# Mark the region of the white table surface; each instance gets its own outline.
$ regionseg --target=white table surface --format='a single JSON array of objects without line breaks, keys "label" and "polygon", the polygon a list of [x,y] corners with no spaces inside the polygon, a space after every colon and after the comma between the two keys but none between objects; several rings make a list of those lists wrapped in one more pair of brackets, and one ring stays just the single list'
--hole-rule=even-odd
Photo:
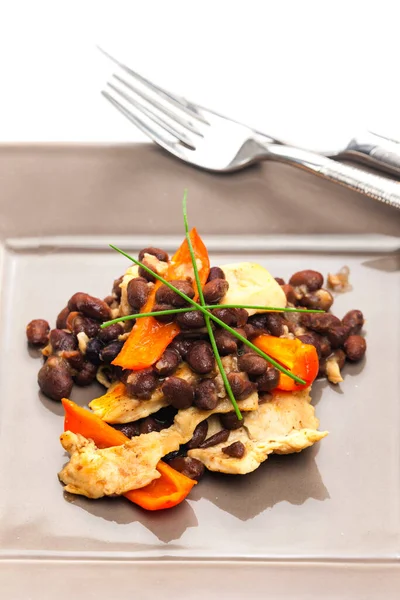
[{"label": "white table surface", "polygon": [[96,0],[0,0],[0,141],[144,141],[144,136],[110,106],[98,93],[114,67],[95,49],[98,44],[163,86],[274,135],[293,140],[296,144],[325,145],[325,140],[354,134],[365,127],[400,139],[399,99],[399,9],[393,0],[374,2],[354,0],[281,1],[253,0],[144,0],[140,1]]}]

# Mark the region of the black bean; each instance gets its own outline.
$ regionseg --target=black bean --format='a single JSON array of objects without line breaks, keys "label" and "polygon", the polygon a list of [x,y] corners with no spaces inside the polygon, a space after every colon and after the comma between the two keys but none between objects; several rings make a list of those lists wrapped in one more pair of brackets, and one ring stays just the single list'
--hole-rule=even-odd
[{"label": "black bean", "polygon": [[140,371],[131,371],[125,379],[127,392],[129,396],[136,397],[142,399],[150,399],[154,390],[155,390],[158,384],[158,379],[151,367]]},{"label": "black bean", "polygon": [[100,354],[103,348],[104,348],[104,344],[98,338],[93,338],[87,343],[86,350],[86,357],[88,361],[95,365],[100,365],[102,361],[101,362]]},{"label": "black bean", "polygon": [[62,329],[53,329],[50,333],[49,339],[52,350],[54,354],[61,351],[70,351],[78,349],[78,343],[76,338],[73,334],[66,331]]},{"label": "black bean", "polygon": [[265,322],[267,330],[275,337],[279,337],[285,333],[284,327],[286,324],[283,318],[280,314],[275,313],[267,313]]},{"label": "black bean", "polygon": [[240,400],[246,398],[253,393],[256,389],[256,385],[247,379],[244,373],[237,373],[231,372],[227,377],[229,382],[231,386],[232,391],[236,399]]},{"label": "black bean", "polygon": [[112,291],[112,294],[119,300],[120,300],[122,291],[120,287],[120,283],[121,284],[123,280],[123,276],[120,276],[118,279],[114,280]]},{"label": "black bean", "polygon": [[[147,271],[147,270],[140,266],[138,270],[138,275],[142,278],[149,282],[154,283],[156,282],[157,278],[152,274]],[[141,262],[152,271],[157,274],[157,270],[156,268],[148,259],[144,258]]]},{"label": "black bean", "polygon": [[234,430],[239,428],[243,426],[243,419],[238,419],[238,418],[235,412],[228,412],[230,413],[220,414],[219,416],[222,427],[227,430]]},{"label": "black bean", "polygon": [[192,385],[183,379],[175,376],[172,376],[165,380],[161,389],[168,403],[178,409],[184,409],[188,408],[193,404],[194,396],[194,389]]},{"label": "black bean", "polygon": [[63,329],[67,328],[67,319],[70,312],[70,310],[66,307],[58,314],[56,322],[56,328],[59,329]]},{"label": "black bean", "polygon": [[100,321],[104,321],[110,319],[111,315],[110,308],[103,300],[82,292],[78,292],[71,297],[68,303],[68,309],[71,311],[77,311],[81,313],[85,316]]},{"label": "black bean", "polygon": [[117,338],[124,333],[124,328],[122,323],[115,323],[111,325],[100,330],[97,336],[99,340],[105,344],[119,339]]},{"label": "black bean", "polygon": [[292,304],[296,305],[297,301],[297,296],[295,290],[293,286],[289,284],[285,284],[281,286],[284,293],[285,293],[287,301],[288,302]]},{"label": "black bean", "polygon": [[116,300],[113,295],[108,295],[102,300],[111,308],[112,305],[116,306],[118,304]]},{"label": "black bean", "polygon": [[225,279],[225,275],[223,271],[220,267],[216,266],[217,267],[211,267],[207,280],[207,283],[216,279]]},{"label": "black bean", "polygon": [[318,338],[320,346],[321,352],[321,358],[326,358],[331,354],[332,350],[332,348],[329,339],[325,336],[319,336]]},{"label": "black bean", "polygon": [[324,313],[303,313],[300,318],[300,321],[303,326],[308,328],[318,333],[327,334],[333,327],[341,325],[340,320],[332,314]]},{"label": "black bean", "polygon": [[350,329],[347,325],[339,325],[333,327],[328,331],[327,336],[331,344],[331,347],[335,349],[338,348],[344,344],[345,340],[349,337]]},{"label": "black bean", "polygon": [[124,341],[115,341],[110,343],[103,348],[100,353],[100,357],[103,362],[107,363],[111,363],[117,356],[120,352],[124,344]]},{"label": "black bean", "polygon": [[97,372],[97,366],[88,361],[87,360],[84,364],[82,369],[74,376],[74,380],[76,384],[82,387],[88,386],[95,380]]},{"label": "black bean", "polygon": [[71,323],[71,329],[76,336],[79,332],[83,332],[90,338],[96,337],[100,329],[99,322],[93,319],[84,316],[78,313],[71,312],[68,318],[68,323]]},{"label": "black bean", "polygon": [[48,343],[49,337],[50,326],[48,322],[42,319],[35,319],[30,322],[27,326],[26,331],[27,338],[30,345],[36,346],[45,345]]},{"label": "black bean", "polygon": [[140,434],[139,429],[139,424],[136,420],[136,422],[132,422],[124,424],[113,424],[112,427],[120,431],[129,438],[132,438],[137,436]]},{"label": "black bean", "polygon": [[146,302],[149,296],[150,292],[150,287],[145,279],[141,277],[137,277],[129,281],[127,288],[127,295],[128,301],[132,309],[139,311]]},{"label": "black bean", "polygon": [[319,359],[321,356],[321,345],[319,340],[320,336],[314,332],[310,332],[305,334],[298,336],[298,339],[303,343],[309,345],[313,345],[316,349]]},{"label": "black bean", "polygon": [[178,337],[173,340],[169,346],[169,348],[173,348],[175,350],[180,354],[183,359],[185,359],[188,351],[192,344],[192,341]]},{"label": "black bean", "polygon": [[323,275],[317,271],[311,270],[305,270],[294,273],[288,282],[295,287],[302,286],[306,286],[309,291],[314,291],[322,287],[323,283]]},{"label": "black bean", "polygon": [[56,356],[50,356],[38,372],[38,383],[41,390],[45,395],[54,400],[60,401],[63,397],[68,398],[71,392],[73,386],[73,382],[70,369],[67,361],[60,357]]},{"label": "black bean", "polygon": [[227,292],[229,288],[229,283],[224,279],[214,279],[205,284],[203,289],[203,293],[206,304],[216,304],[220,302]]},{"label": "black bean", "polygon": [[176,321],[179,326],[183,329],[189,330],[193,329],[197,329],[205,327],[205,322],[203,314],[199,311],[190,311],[176,315]]},{"label": "black bean", "polygon": [[285,285],[285,280],[279,277],[275,277],[275,281],[280,285],[282,286]]},{"label": "black bean", "polygon": [[169,461],[169,465],[174,469],[178,471],[187,477],[191,479],[198,480],[204,475],[205,468],[202,462],[194,458],[188,457],[176,457]]},{"label": "black bean", "polygon": [[159,359],[154,366],[155,369],[159,376],[164,377],[172,374],[176,369],[181,361],[181,357],[177,351],[172,348],[167,348]]},{"label": "black bean", "polygon": [[355,309],[350,311],[344,316],[342,320],[342,324],[350,328],[350,335],[358,334],[361,330],[364,323],[364,319],[363,314],[360,310]]},{"label": "black bean", "polygon": [[263,333],[266,333],[266,331],[256,327],[250,323],[247,323],[244,327],[244,329],[247,339],[251,341],[252,340],[256,337],[257,337]]},{"label": "black bean", "polygon": [[[166,315],[154,316],[154,318],[158,321],[162,323],[168,323],[172,322],[176,318],[176,314],[169,314],[171,315]],[[155,303],[152,309],[155,312],[169,310],[174,310],[175,307],[169,304],[165,304]]]},{"label": "black bean", "polygon": [[331,307],[333,303],[333,298],[332,294],[328,291],[324,289],[319,289],[314,292],[310,292],[306,294],[299,299],[299,304],[309,309],[320,310],[328,311]]},{"label": "black bean", "polygon": [[340,349],[338,349],[334,352],[334,356],[336,359],[337,363],[339,367],[339,369],[342,369],[344,366],[346,359],[346,355],[344,351]]},{"label": "black bean", "polygon": [[366,351],[366,340],[359,335],[352,335],[347,338],[344,344],[344,348],[346,355],[349,360],[353,362],[357,362],[361,360],[364,356]]},{"label": "black bean", "polygon": [[194,372],[201,374],[206,374],[211,372],[215,367],[215,357],[210,344],[205,341],[201,340],[193,343],[189,349],[186,358],[186,360]]},{"label": "black bean", "polygon": [[85,362],[84,357],[79,350],[69,350],[67,351],[63,351],[59,352],[59,356],[60,356],[66,360],[70,366],[74,371],[78,371],[82,370]]},{"label": "black bean", "polygon": [[259,392],[268,392],[276,388],[279,383],[280,378],[280,374],[278,370],[273,366],[269,366],[264,374],[256,378],[255,381]]},{"label": "black bean", "polygon": [[[170,289],[167,285],[163,284],[156,290],[156,302],[163,304],[169,304],[175,307],[183,307],[187,305],[187,301],[174,291]],[[193,298],[195,294],[193,286],[188,281],[182,280],[171,280],[170,283],[180,291],[185,294],[190,298]]]},{"label": "black bean", "polygon": [[238,347],[237,342],[237,338],[232,334],[224,329],[217,329],[214,334],[216,343],[219,353],[223,356],[236,353]]},{"label": "black bean", "polygon": [[157,422],[161,423],[165,427],[169,427],[174,421],[174,419],[178,411],[172,406],[167,406],[162,408],[158,411],[153,416]]},{"label": "black bean", "polygon": [[255,353],[246,353],[238,358],[238,368],[243,371],[253,376],[257,376],[261,375],[266,372],[267,368],[267,361],[263,358]]},{"label": "black bean", "polygon": [[247,325],[251,325],[257,329],[264,331],[268,330],[267,329],[267,313],[259,313],[249,317]]},{"label": "black bean", "polygon": [[195,394],[194,403],[196,407],[202,410],[214,410],[218,403],[218,399],[216,387],[213,381],[209,379],[204,379],[197,384],[195,388]]},{"label": "black bean", "polygon": [[244,444],[240,441],[237,441],[224,448],[222,448],[222,452],[233,458],[237,458],[239,459],[243,458],[243,457],[245,453],[245,448]]},{"label": "black bean", "polygon": [[161,424],[156,422],[156,420],[152,417],[146,417],[140,424],[139,429],[139,433],[142,434],[146,434],[150,433],[154,431],[159,431],[163,428]]},{"label": "black bean", "polygon": [[198,447],[203,449],[208,448],[227,441],[229,437],[230,433],[230,431],[226,429],[223,429],[210,437],[203,442],[203,443]]},{"label": "black bean", "polygon": [[169,258],[169,256],[167,252],[159,248],[153,247],[149,247],[142,249],[139,253],[138,258],[142,263],[144,258],[145,258],[145,254],[148,254],[154,256],[160,261],[164,262],[168,262]]},{"label": "black bean", "polygon": [[246,325],[248,317],[248,313],[245,309],[235,308],[221,308],[219,309],[213,309],[212,312],[214,315],[226,324],[230,326],[237,327],[242,327]]},{"label": "black bean", "polygon": [[183,456],[187,455],[186,454],[187,448],[186,450],[186,445],[181,445],[178,450],[173,451],[169,453],[163,457],[163,460],[168,463],[175,458]]},{"label": "black bean", "polygon": [[189,449],[197,448],[201,444],[203,443],[206,438],[208,430],[208,424],[206,420],[199,423],[194,430],[193,435],[190,441],[188,442],[187,447]]}]

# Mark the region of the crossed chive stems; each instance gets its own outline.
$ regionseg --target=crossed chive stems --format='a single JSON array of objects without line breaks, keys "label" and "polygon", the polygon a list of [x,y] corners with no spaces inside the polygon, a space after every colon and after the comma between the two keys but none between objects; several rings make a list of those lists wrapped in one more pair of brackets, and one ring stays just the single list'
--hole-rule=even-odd
[{"label": "crossed chive stems", "polygon": [[210,310],[218,308],[248,308],[274,312],[296,312],[321,313],[325,311],[290,308],[282,308],[261,306],[232,304],[207,306],[205,302],[198,269],[190,236],[187,215],[187,192],[185,191],[183,202],[183,213],[186,237],[192,262],[199,298],[199,303],[192,299],[150,268],[140,261],[134,258],[115,245],[110,244],[110,247],[147,272],[157,280],[164,284],[184,299],[192,307],[142,313],[120,317],[103,323],[100,328],[105,328],[115,323],[139,318],[163,315],[170,315],[199,310],[204,316],[207,330],[218,367],[228,396],[232,404],[238,419],[242,420],[243,418],[226,375],[216,343],[214,333],[211,326],[211,319],[254,351],[277,369],[301,385],[307,383],[261,350],[246,338],[213,314]]}]

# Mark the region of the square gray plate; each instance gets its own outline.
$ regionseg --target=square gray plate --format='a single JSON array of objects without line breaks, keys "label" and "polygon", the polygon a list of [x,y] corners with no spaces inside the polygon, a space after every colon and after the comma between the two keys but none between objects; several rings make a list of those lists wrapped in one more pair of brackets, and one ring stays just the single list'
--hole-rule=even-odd
[{"label": "square gray plate", "polygon": [[[399,373],[400,355],[399,212],[288,167],[270,163],[230,176],[209,175],[178,163],[151,146],[99,147],[72,146],[0,147],[1,321],[0,352],[0,585],[1,598],[62,599],[72,597],[110,598],[130,594],[146,599],[163,589],[163,597],[196,599],[207,597],[297,599],[398,597],[400,536]],[[152,243],[172,251],[184,238],[180,205],[184,186],[189,188],[189,218],[206,239],[214,265],[244,259],[259,261],[275,275],[286,278],[297,269],[313,268],[326,274],[350,266],[353,291],[336,298],[334,312],[340,316],[352,308],[362,308],[367,319],[368,358],[362,365],[346,366],[344,383],[337,388],[319,381],[313,388],[313,400],[322,428],[331,432],[320,444],[296,456],[272,457],[254,473],[245,477],[208,475],[183,505],[161,514],[146,513],[123,499],[93,501],[64,494],[56,476],[66,459],[58,440],[63,423],[61,406],[39,395],[36,380],[40,355],[26,348],[25,325],[33,318],[54,319],[69,297],[78,290],[105,297],[113,280],[127,268],[126,260],[106,249],[110,241],[132,252]],[[97,387],[73,392],[72,399],[84,404],[101,391]]]}]

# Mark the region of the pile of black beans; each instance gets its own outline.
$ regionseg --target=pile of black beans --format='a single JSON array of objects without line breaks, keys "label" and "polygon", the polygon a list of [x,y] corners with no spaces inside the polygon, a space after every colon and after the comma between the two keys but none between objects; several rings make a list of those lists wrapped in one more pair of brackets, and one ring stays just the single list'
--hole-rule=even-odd
[{"label": "pile of black beans", "polygon": [[287,284],[283,279],[277,278],[285,293],[289,305],[297,307],[324,310],[326,314],[310,313],[286,313],[280,320],[287,326],[288,330],[305,343],[315,345],[320,361],[320,376],[326,375],[326,364],[329,357],[335,355],[341,369],[344,365],[346,360],[352,362],[358,362],[362,360],[366,352],[366,340],[360,333],[364,324],[364,317],[362,312],[357,309],[351,310],[341,319],[328,312],[331,308],[334,300],[332,294],[322,287],[323,283],[323,277],[321,273],[309,269],[294,273]]},{"label": "pile of black beans", "polygon": [[[119,339],[128,329],[129,325],[120,323],[101,329],[101,323],[111,319],[111,308],[118,308],[121,298],[121,277],[114,282],[112,293],[103,300],[81,292],[74,294],[57,317],[56,328],[51,330],[48,322],[42,319],[32,320],[27,327],[28,344],[35,347],[43,347],[44,363],[38,374],[39,387],[44,394],[55,401],[70,396],[73,385],[86,386],[93,382],[100,367],[106,365],[110,381],[120,380],[125,383],[128,394],[146,401],[151,398],[155,389],[160,386],[169,406],[152,416],[117,427],[129,437],[160,430],[171,425],[177,410],[194,406],[207,412],[217,407],[219,378],[215,359],[201,312],[195,311],[158,317],[161,322],[176,321],[181,331],[153,366],[141,371],[125,371],[110,364],[120,352],[124,342]],[[361,311],[353,309],[340,320],[329,312],[334,299],[329,291],[322,288],[323,278],[321,273],[309,269],[293,274],[288,283],[280,278],[275,278],[286,294],[288,305],[325,310],[324,314],[288,313],[265,313],[249,316],[246,310],[238,308],[215,308],[211,312],[250,341],[263,332],[275,336],[292,335],[304,342],[315,346],[320,360],[320,375],[325,375],[326,361],[334,353],[341,369],[347,359],[354,362],[362,359],[366,350],[366,341],[360,334],[364,321]],[[237,358],[237,372],[230,372],[228,378],[236,399],[243,400],[256,391],[260,394],[260,401],[264,401],[279,382],[279,372],[265,360],[224,329],[212,322],[216,343],[221,356],[231,355]],[[187,449],[198,447],[208,447],[228,440],[230,430],[241,426],[234,412],[220,416],[222,430],[207,439],[207,422],[198,425],[190,442],[166,459],[176,468],[197,480],[205,469],[200,462],[186,456]],[[154,277],[140,267],[138,277],[132,278],[127,287],[127,298],[132,314],[139,312],[147,302],[154,283]],[[206,304],[219,304],[228,290],[229,285],[221,268],[212,267],[203,290]],[[161,284],[155,294],[154,311],[186,307],[188,302],[167,286]],[[154,270],[170,259],[163,249],[149,247],[139,252],[139,259]],[[196,296],[192,279],[182,279],[170,282],[190,298]],[[183,360],[200,379],[194,384],[177,375],[178,367]],[[246,452],[242,443],[236,442],[225,447],[223,453],[239,459]],[[78,336],[82,331],[86,334],[86,349],[84,353],[80,351]]]}]

